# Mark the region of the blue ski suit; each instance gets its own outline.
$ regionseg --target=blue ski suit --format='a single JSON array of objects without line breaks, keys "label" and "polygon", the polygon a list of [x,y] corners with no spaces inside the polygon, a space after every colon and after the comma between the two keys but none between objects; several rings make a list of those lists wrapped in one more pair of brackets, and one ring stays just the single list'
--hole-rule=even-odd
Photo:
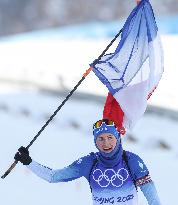
[{"label": "blue ski suit", "polygon": [[135,187],[134,182],[135,181],[136,186],[140,188],[147,200],[149,205],[159,205],[161,204],[155,187],[153,182],[150,177],[149,172],[145,164],[141,158],[137,155],[133,153],[126,151],[128,161],[127,165],[122,156],[122,152],[120,153],[120,157],[116,164],[109,166],[101,161],[99,157],[99,152],[93,153],[93,152],[88,155],[81,158],[75,161],[70,165],[62,169],[54,170],[48,167],[42,165],[33,160],[27,167],[38,176],[47,181],[51,183],[63,182],[67,182],[81,177],[85,177],[88,181],[90,185],[92,191],[93,205],[138,205],[137,191]]}]

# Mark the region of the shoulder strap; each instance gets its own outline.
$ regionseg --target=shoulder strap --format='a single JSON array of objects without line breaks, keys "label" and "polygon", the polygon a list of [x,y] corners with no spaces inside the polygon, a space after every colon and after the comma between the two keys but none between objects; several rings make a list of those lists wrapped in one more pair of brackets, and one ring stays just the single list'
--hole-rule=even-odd
[{"label": "shoulder strap", "polygon": [[137,192],[138,190],[136,184],[136,180],[134,178],[129,165],[128,161],[128,157],[125,150],[123,150],[123,156],[122,156],[124,161],[125,161],[127,167],[131,178],[133,182],[136,189]]}]

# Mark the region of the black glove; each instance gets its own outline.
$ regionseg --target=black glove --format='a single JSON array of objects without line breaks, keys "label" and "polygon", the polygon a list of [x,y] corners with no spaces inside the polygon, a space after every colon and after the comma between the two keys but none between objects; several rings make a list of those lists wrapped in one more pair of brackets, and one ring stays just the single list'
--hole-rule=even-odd
[{"label": "black glove", "polygon": [[19,151],[15,154],[14,158],[16,161],[20,161],[23,165],[29,165],[32,161],[31,156],[30,158],[28,149],[22,146],[17,150]]}]

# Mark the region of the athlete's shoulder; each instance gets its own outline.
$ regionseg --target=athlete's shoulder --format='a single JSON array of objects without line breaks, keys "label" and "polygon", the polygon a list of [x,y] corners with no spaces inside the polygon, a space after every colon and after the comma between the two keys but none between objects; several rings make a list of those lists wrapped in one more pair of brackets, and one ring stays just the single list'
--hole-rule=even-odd
[{"label": "athlete's shoulder", "polygon": [[82,157],[76,160],[71,166],[74,167],[75,171],[76,169],[83,174],[81,175],[88,179],[88,177],[90,173],[90,171],[94,163],[97,158],[97,154],[93,152],[89,153],[89,154]]},{"label": "athlete's shoulder", "polygon": [[82,157],[77,160],[76,161],[77,164],[83,164],[87,163],[88,164],[92,164],[93,162],[93,161],[97,160],[97,153],[92,152],[90,153],[89,154]]},{"label": "athlete's shoulder", "polygon": [[138,155],[132,152],[128,151],[126,151],[126,154],[128,158],[128,160],[134,160],[132,161],[136,160],[140,160],[143,161],[143,159]]},{"label": "athlete's shoulder", "polygon": [[98,157],[98,152],[93,152],[89,153],[90,158],[93,158],[91,159],[96,160]]},{"label": "athlete's shoulder", "polygon": [[128,151],[126,151],[127,157],[128,157],[128,161],[129,165],[136,177],[137,178],[139,178],[149,174],[148,168],[147,167],[144,162],[142,158],[136,154]]}]

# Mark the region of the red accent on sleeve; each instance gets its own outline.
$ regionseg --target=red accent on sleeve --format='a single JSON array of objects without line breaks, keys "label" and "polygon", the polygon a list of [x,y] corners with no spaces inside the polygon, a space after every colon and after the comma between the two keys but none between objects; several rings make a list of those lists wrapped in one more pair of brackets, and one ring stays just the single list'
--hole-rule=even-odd
[{"label": "red accent on sleeve", "polygon": [[136,186],[140,186],[147,183],[152,181],[150,175],[147,175],[141,178],[136,181]]}]

